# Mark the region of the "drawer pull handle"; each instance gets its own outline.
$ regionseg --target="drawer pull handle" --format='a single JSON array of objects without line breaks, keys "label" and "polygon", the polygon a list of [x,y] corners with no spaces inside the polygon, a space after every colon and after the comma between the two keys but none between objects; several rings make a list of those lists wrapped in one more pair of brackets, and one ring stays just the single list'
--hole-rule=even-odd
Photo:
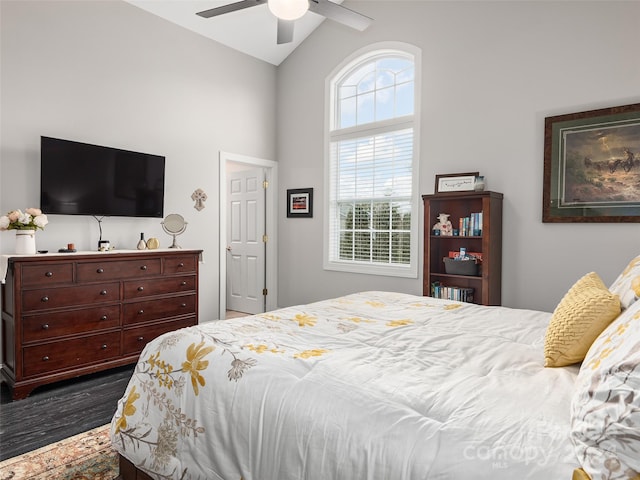
[{"label": "drawer pull handle", "polygon": [[184,262],[183,264],[182,262],[178,264],[179,269],[180,268],[184,267]]},{"label": "drawer pull handle", "polygon": [[138,314],[143,314],[144,312],[143,308],[142,310],[141,308],[138,312]]},{"label": "drawer pull handle", "polygon": [[43,330],[45,330],[49,329],[49,324],[43,324],[42,327]]},{"label": "drawer pull handle", "polygon": [[186,286],[187,284],[187,282],[186,281],[182,281],[180,285],[182,286]]},{"label": "drawer pull handle", "polygon": [[144,291],[144,287],[142,286],[140,286],[136,289],[140,292]]},{"label": "drawer pull handle", "polygon": [[104,273],[104,269],[103,268],[99,268],[95,271],[99,274],[100,274]]},{"label": "drawer pull handle", "polygon": [[45,356],[41,359],[44,361],[49,361],[49,356]]},{"label": "drawer pull handle", "polygon": [[144,337],[143,336],[139,336],[137,339],[137,341],[144,341]]},{"label": "drawer pull handle", "polygon": [[108,316],[107,318],[107,315],[102,315],[104,316],[101,316],[100,320],[103,321],[107,320]]},{"label": "drawer pull handle", "polygon": [[143,265],[139,268],[144,271],[148,270],[147,269],[147,266],[145,265]]},{"label": "drawer pull handle", "polygon": [[107,295],[107,291],[106,290],[102,290],[100,293],[100,295],[104,296]]},{"label": "drawer pull handle", "polygon": [[185,308],[187,306],[186,303],[182,303],[181,306],[183,308]]},{"label": "drawer pull handle", "polygon": [[105,350],[106,348],[107,350],[107,344],[102,344],[101,349]]},{"label": "drawer pull handle", "polygon": [[41,298],[42,303],[43,302],[47,302],[49,301],[49,297],[47,296],[45,296]]},{"label": "drawer pull handle", "polygon": [[45,273],[46,278],[47,277],[51,277],[53,276],[53,272],[49,271]]}]

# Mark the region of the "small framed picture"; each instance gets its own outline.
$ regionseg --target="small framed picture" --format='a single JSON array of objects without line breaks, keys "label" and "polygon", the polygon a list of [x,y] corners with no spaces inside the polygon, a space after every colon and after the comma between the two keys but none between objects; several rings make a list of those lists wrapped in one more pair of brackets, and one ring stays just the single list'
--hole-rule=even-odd
[{"label": "small framed picture", "polygon": [[443,174],[436,175],[435,188],[435,193],[457,192],[464,191],[473,191],[475,188],[476,178],[479,174],[479,172],[471,172],[467,173]]},{"label": "small framed picture", "polygon": [[313,188],[306,188],[302,189],[287,189],[287,217],[307,217],[309,218],[313,217]]}]

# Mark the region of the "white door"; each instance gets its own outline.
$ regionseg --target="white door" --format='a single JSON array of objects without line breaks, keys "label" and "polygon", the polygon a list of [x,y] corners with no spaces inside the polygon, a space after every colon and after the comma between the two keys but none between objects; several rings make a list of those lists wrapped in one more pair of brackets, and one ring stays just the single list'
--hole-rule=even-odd
[{"label": "white door", "polygon": [[253,314],[265,312],[265,300],[263,292],[265,288],[265,210],[264,169],[258,168],[229,173],[227,179],[227,309]]}]

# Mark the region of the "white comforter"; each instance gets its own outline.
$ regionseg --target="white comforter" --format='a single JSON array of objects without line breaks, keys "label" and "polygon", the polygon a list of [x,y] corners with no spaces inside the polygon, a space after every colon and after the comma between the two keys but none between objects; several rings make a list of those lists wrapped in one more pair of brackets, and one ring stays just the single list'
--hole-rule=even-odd
[{"label": "white comforter", "polygon": [[239,319],[211,322],[164,335],[147,345],[112,422],[112,442],[118,451],[154,478],[248,480],[379,480],[512,479],[568,480],[578,464],[569,437],[569,409],[577,367],[551,369],[543,367],[543,338],[551,313],[476,305],[395,293],[367,292]]}]

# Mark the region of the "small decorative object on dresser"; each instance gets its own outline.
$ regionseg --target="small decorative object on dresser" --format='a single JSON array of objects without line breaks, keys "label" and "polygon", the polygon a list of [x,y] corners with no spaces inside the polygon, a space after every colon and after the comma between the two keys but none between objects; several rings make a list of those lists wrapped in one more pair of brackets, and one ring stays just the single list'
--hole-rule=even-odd
[{"label": "small decorative object on dresser", "polygon": [[153,237],[151,237],[147,242],[147,248],[153,250],[151,249],[155,249],[159,248],[159,241],[157,238]]},{"label": "small decorative object on dresser", "polygon": [[176,242],[176,236],[182,234],[186,229],[188,223],[181,215],[177,214],[170,214],[165,217],[164,222],[161,222],[163,228],[165,232],[173,236],[173,240],[172,245],[168,248],[181,248]]},{"label": "small decorative object on dresser", "polygon": [[21,254],[31,255],[36,253],[35,233],[38,228],[43,230],[48,221],[47,216],[43,214],[41,210],[37,208],[28,208],[23,212],[20,210],[13,210],[0,217],[0,231],[5,230],[16,230],[16,239],[15,254]]},{"label": "small decorative object on dresser", "polygon": [[144,250],[147,248],[147,244],[144,238],[144,234],[142,231],[140,234],[140,239],[137,244],[137,249],[140,250]]},{"label": "small decorative object on dresser", "polygon": [[1,285],[2,301],[2,320],[1,377],[12,388],[13,399],[24,398],[37,386],[135,362],[147,342],[163,333],[198,323],[198,271],[200,250],[165,250],[98,254],[94,252],[63,255],[8,256],[5,282]]},{"label": "small decorative object on dresser", "polygon": [[35,230],[16,230],[16,236],[15,253],[19,255],[23,254],[26,255],[32,255],[36,253]]}]

